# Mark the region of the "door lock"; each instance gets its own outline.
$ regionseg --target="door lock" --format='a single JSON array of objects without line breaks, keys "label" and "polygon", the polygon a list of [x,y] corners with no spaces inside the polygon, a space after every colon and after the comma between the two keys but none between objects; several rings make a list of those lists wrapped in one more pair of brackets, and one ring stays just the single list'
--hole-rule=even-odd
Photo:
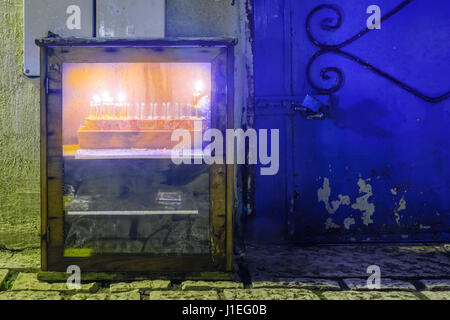
[{"label": "door lock", "polygon": [[327,95],[328,96],[321,96],[325,98],[319,99],[315,96],[307,95],[301,104],[291,103],[290,108],[294,111],[299,112],[303,117],[309,120],[324,120],[328,116],[330,108],[331,100],[331,96]]}]

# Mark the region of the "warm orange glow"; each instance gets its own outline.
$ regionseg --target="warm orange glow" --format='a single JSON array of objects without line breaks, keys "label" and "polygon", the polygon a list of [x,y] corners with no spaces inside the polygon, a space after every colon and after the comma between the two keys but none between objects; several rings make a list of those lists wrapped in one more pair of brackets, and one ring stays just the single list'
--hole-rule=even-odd
[{"label": "warm orange glow", "polygon": [[[189,127],[194,119],[203,120],[210,117],[204,113],[200,114],[198,110],[200,99],[211,96],[211,65],[207,63],[64,63],[63,68],[63,145],[79,145],[80,130],[90,130],[90,126],[104,134],[112,130],[136,131],[161,130]],[[204,112],[210,112],[210,105]],[[117,139],[123,139],[119,132]],[[109,137],[102,135],[102,140]],[[154,136],[147,133],[146,136]]]}]

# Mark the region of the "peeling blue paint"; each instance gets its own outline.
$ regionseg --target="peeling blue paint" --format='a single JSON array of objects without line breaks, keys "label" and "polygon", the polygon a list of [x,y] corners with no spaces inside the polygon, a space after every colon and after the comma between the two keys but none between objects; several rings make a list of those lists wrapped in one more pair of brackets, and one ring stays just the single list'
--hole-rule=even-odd
[{"label": "peeling blue paint", "polygon": [[[328,87],[333,85],[336,78],[331,72],[329,81],[320,80],[320,70],[325,67],[340,67],[345,80],[341,89],[332,96],[333,103],[328,118],[322,121],[309,121],[284,106],[281,101],[302,101],[307,94],[316,94],[305,79],[306,63],[318,49],[306,36],[305,27],[306,16],[314,7],[326,2],[313,0],[263,0],[254,2],[254,69],[256,105],[255,124],[257,128],[279,128],[282,140],[280,174],[272,177],[255,177],[255,210],[248,229],[252,238],[270,242],[294,241],[335,242],[358,241],[450,241],[450,233],[450,100],[446,100],[436,104],[429,104],[352,61],[333,54],[322,55],[312,67],[314,80]],[[450,49],[449,45],[450,23],[448,17],[450,2],[445,0],[427,1],[413,1],[387,21],[383,22],[380,30],[371,31],[344,49],[431,96],[436,96],[450,90]],[[332,12],[324,12],[312,22],[312,31],[316,37],[330,44],[344,41],[362,29],[368,17],[365,9],[373,3],[368,0],[330,0],[325,3],[336,4],[343,13],[342,26],[330,32],[320,28],[320,20],[329,17],[329,24],[337,21]],[[379,0],[377,4],[385,14],[403,1]],[[293,215],[286,215],[291,199],[295,199]],[[263,98],[274,102],[269,106],[257,103]],[[287,224],[294,231],[287,234]]]}]

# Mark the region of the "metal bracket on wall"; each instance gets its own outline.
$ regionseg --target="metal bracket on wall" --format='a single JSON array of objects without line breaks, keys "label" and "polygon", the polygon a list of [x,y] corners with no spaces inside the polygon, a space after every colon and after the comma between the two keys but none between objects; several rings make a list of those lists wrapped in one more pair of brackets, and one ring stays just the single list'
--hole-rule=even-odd
[{"label": "metal bracket on wall", "polygon": [[329,115],[332,105],[332,95],[311,95],[307,94],[303,99],[297,96],[278,97],[262,98],[257,98],[256,103],[256,109],[259,110],[270,107],[282,108],[289,112],[289,110],[299,114],[307,120],[324,120]]}]

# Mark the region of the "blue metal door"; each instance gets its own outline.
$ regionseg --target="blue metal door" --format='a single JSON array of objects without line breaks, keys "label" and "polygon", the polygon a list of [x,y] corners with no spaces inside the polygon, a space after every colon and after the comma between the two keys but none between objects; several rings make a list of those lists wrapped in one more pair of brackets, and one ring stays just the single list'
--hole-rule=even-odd
[{"label": "blue metal door", "polygon": [[[251,217],[249,230],[253,239],[268,241],[322,242],[450,240],[450,92],[450,2],[445,0],[379,0],[375,3],[371,0],[254,0],[255,128],[279,128],[281,141],[280,172],[275,176],[255,176],[255,211]],[[324,120],[308,120],[292,109],[291,105],[301,105],[307,93],[321,100],[330,99],[330,111]],[[375,13],[380,10],[381,22],[377,26]]]}]

